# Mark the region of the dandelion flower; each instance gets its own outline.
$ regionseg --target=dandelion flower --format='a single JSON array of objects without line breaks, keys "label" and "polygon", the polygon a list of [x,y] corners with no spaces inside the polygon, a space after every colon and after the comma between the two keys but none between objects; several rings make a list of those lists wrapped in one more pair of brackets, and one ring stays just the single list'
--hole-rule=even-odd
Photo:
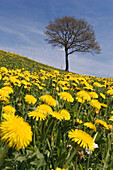
[{"label": "dandelion flower", "polygon": [[95,124],[99,125],[106,129],[110,129],[109,128],[106,122],[102,120],[98,119],[99,120],[95,120]]},{"label": "dandelion flower", "polygon": [[101,103],[97,100],[91,100],[90,103],[91,106],[100,110],[101,108]]},{"label": "dandelion flower", "polygon": [[74,100],[74,99],[70,93],[66,92],[60,92],[58,95],[61,97],[59,98],[69,102],[73,102]]},{"label": "dandelion flower", "polygon": [[79,146],[87,149],[88,148],[93,151],[94,151],[95,144],[93,139],[90,135],[85,132],[81,130],[75,129],[76,130],[71,130],[68,135],[69,138],[73,140],[72,141],[76,142],[78,145],[81,145]]},{"label": "dandelion flower", "polygon": [[12,115],[10,115],[7,120],[3,121],[0,125],[0,132],[1,140],[7,143],[9,147],[12,147],[16,149],[17,150],[21,149],[22,147],[25,148],[29,145],[32,140],[32,135],[31,126],[26,122],[25,122],[23,118],[18,116]]},{"label": "dandelion flower", "polygon": [[94,81],[93,86],[98,87],[103,87],[103,85],[99,84],[101,83],[95,82]]},{"label": "dandelion flower", "polygon": [[96,129],[95,125],[90,122],[86,122],[85,124],[84,122],[84,126],[85,126],[93,130],[94,131],[96,131]]},{"label": "dandelion flower", "polygon": [[[67,168],[65,169],[64,168],[62,169],[58,167],[55,169],[55,170],[69,170]],[[54,170],[54,169],[52,169],[50,170]]]},{"label": "dandelion flower", "polygon": [[1,89],[5,91],[9,94],[13,93],[13,89],[10,87],[6,86]]},{"label": "dandelion flower", "polygon": [[107,97],[102,93],[100,93],[100,96],[104,99]]},{"label": "dandelion flower", "polygon": [[2,117],[5,119],[9,119],[7,118],[11,115],[14,115],[16,110],[15,111],[15,107],[14,109],[11,105],[8,105],[3,107],[3,112]]},{"label": "dandelion flower", "polygon": [[82,120],[78,119],[77,118],[77,123],[80,124],[84,123],[83,122]]},{"label": "dandelion flower", "polygon": [[91,98],[98,98],[98,94],[95,92],[90,92],[89,94]]},{"label": "dandelion flower", "polygon": [[34,96],[30,95],[26,95],[25,97],[25,101],[29,104],[35,104],[37,100]]},{"label": "dandelion flower", "polygon": [[41,120],[45,120],[47,116],[45,114],[38,111],[33,111],[28,113],[28,117],[33,117],[33,119],[37,118],[36,119],[37,122],[40,118],[40,122]]},{"label": "dandelion flower", "polygon": [[10,105],[6,105],[8,106],[4,106],[3,109],[3,113],[9,114],[13,114],[14,116],[15,110],[16,112],[15,108]]},{"label": "dandelion flower", "polygon": [[8,100],[10,97],[6,91],[2,89],[0,89],[0,100],[1,102],[5,102],[7,105],[9,102],[9,100]]},{"label": "dandelion flower", "polygon": [[111,89],[107,91],[107,94],[113,96],[113,89]]},{"label": "dandelion flower", "polygon": [[59,113],[63,119],[68,120],[70,120],[70,115],[68,111],[64,109],[63,109],[59,111]]},{"label": "dandelion flower", "polygon": [[37,111],[46,115],[48,115],[52,113],[53,112],[51,107],[46,104],[42,104],[42,105],[37,106],[36,112]]},{"label": "dandelion flower", "polygon": [[57,102],[56,101],[52,96],[48,95],[44,95],[40,97],[40,101],[42,101],[51,106],[56,106]]},{"label": "dandelion flower", "polygon": [[61,120],[60,121],[64,118],[62,116],[59,112],[55,111],[50,114],[57,119]]},{"label": "dandelion flower", "polygon": [[111,121],[113,121],[113,116],[112,116],[108,119]]},{"label": "dandelion flower", "polygon": [[86,101],[84,100],[89,101],[91,100],[91,98],[88,92],[84,90],[82,90],[78,92],[76,98],[80,103],[84,103]]}]

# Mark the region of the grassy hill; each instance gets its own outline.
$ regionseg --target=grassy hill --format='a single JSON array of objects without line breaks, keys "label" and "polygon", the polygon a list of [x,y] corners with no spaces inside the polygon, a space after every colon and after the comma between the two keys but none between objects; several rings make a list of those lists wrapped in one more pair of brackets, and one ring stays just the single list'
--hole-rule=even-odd
[{"label": "grassy hill", "polygon": [[[5,67],[9,69],[19,69],[24,68],[26,70],[38,72],[40,70],[38,69],[48,70],[55,69],[60,71],[61,70],[54,68],[54,67],[43,64],[30,59],[26,57],[21,56],[17,54],[1,50],[0,51],[0,67]],[[62,72],[66,72],[62,70],[61,71]]]},{"label": "grassy hill", "polygon": [[12,53],[0,50],[0,170],[21,170],[82,170],[112,170],[113,168],[113,78],[101,78],[70,73],[65,71],[56,69],[52,67],[42,64],[22,56]]}]

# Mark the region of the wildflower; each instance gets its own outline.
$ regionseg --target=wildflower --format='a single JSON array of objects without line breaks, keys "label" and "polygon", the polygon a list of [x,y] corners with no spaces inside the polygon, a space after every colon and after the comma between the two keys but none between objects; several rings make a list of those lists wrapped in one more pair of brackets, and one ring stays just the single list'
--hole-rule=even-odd
[{"label": "wildflower", "polygon": [[32,135],[31,126],[26,122],[25,122],[23,118],[18,116],[12,115],[10,115],[7,120],[3,121],[0,125],[0,132],[1,140],[7,143],[9,147],[12,147],[16,149],[17,150],[21,149],[22,147],[25,148],[27,147],[32,140]]},{"label": "wildflower", "polygon": [[51,106],[56,106],[57,102],[56,101],[52,96],[48,95],[44,95],[40,97],[40,101],[42,101]]},{"label": "wildflower", "polygon": [[35,104],[37,100],[34,96],[30,95],[26,95],[24,99],[25,99],[25,101],[29,104]]},{"label": "wildflower", "polygon": [[45,116],[45,114],[38,111],[32,111],[28,113],[28,117],[33,117],[33,119],[37,118],[36,119],[37,122],[40,118],[40,122],[41,120],[45,120],[47,116],[46,114]]},{"label": "wildflower", "polygon": [[108,119],[111,121],[113,121],[113,116],[112,116]]},{"label": "wildflower", "polygon": [[93,86],[98,87],[102,87],[104,85],[99,84],[101,83],[95,82],[94,81]]},{"label": "wildflower", "polygon": [[95,120],[95,124],[99,125],[106,129],[109,129],[107,123],[105,121],[98,119],[99,120]]},{"label": "wildflower", "polygon": [[1,89],[5,91],[9,94],[13,93],[13,89],[10,87],[6,86]]},{"label": "wildflower", "polygon": [[37,111],[46,115],[49,114],[51,114],[53,112],[51,107],[46,104],[42,104],[42,105],[37,106],[36,112]]},{"label": "wildflower", "polygon": [[68,111],[64,109],[63,109],[59,111],[59,113],[62,117],[63,118],[66,120],[70,120],[70,115]]},{"label": "wildflower", "polygon": [[1,97],[6,98],[4,97],[9,98],[9,96],[7,92],[5,90],[1,89],[0,90],[0,98],[3,98]]},{"label": "wildflower", "polygon": [[15,107],[14,109],[11,105],[8,105],[3,107],[3,112],[2,116],[5,120],[6,119],[11,115],[14,115],[16,110],[15,111]]},{"label": "wildflower", "polygon": [[107,91],[108,96],[109,95],[113,95],[113,89],[111,89]]},{"label": "wildflower", "polygon": [[60,120],[60,122],[63,118],[61,114],[59,112],[55,111],[51,113],[52,116]]},{"label": "wildflower", "polygon": [[82,120],[78,119],[77,118],[77,123],[82,124],[84,122]]},{"label": "wildflower", "polygon": [[86,101],[84,100],[89,101],[91,100],[91,98],[88,92],[84,90],[82,90],[78,92],[77,95],[76,99],[80,102],[83,103]]},{"label": "wildflower", "polygon": [[7,105],[9,102],[9,100],[8,100],[10,97],[6,91],[2,89],[0,89],[0,100],[1,102],[5,102]]},{"label": "wildflower", "polygon": [[85,148],[86,153],[88,154],[92,154],[92,150],[88,149],[90,148]]},{"label": "wildflower", "polygon": [[7,73],[8,71],[6,67],[2,67],[1,66],[0,71],[3,72]]},{"label": "wildflower", "polygon": [[107,97],[102,93],[100,93],[100,96],[104,99]]},{"label": "wildflower", "polygon": [[[113,126],[109,124],[108,126],[109,130],[112,130]],[[109,120],[110,120],[110,119],[109,118]]]},{"label": "wildflower", "polygon": [[[85,148],[86,153],[88,154],[92,154],[92,150],[88,149],[90,148]],[[96,148],[98,148],[98,144],[94,144],[93,146],[94,150]]]},{"label": "wildflower", "polygon": [[[62,169],[58,167],[55,169],[55,170],[69,170],[67,168],[65,169],[64,168]],[[54,170],[54,169],[52,169],[50,170]]]},{"label": "wildflower", "polygon": [[58,94],[60,97],[62,99],[69,102],[73,102],[74,100],[74,99],[70,93],[66,92],[62,92]]},{"label": "wildflower", "polygon": [[84,126],[85,126],[93,130],[94,131],[96,131],[96,129],[95,125],[90,122],[86,122],[85,124],[84,122]]},{"label": "wildflower", "polygon": [[95,144],[93,139],[90,135],[85,132],[81,130],[75,129],[76,130],[71,130],[68,135],[69,138],[73,140],[71,141],[73,141],[80,145],[80,147],[87,148],[88,148],[93,151],[94,151],[94,148]]},{"label": "wildflower", "polygon": [[95,92],[90,92],[89,94],[91,98],[98,98],[98,94]]},{"label": "wildflower", "polygon": [[100,110],[101,108],[101,103],[97,100],[91,100],[90,103],[91,106]]},{"label": "wildflower", "polygon": [[101,106],[104,107],[108,107],[107,104],[101,103]]}]

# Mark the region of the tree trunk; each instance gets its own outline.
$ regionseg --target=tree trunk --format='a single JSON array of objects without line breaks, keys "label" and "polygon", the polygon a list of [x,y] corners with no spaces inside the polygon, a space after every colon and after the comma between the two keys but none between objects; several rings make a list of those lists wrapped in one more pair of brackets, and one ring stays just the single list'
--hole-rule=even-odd
[{"label": "tree trunk", "polygon": [[68,49],[65,48],[65,55],[66,67],[65,71],[69,71],[69,67],[68,58]]}]

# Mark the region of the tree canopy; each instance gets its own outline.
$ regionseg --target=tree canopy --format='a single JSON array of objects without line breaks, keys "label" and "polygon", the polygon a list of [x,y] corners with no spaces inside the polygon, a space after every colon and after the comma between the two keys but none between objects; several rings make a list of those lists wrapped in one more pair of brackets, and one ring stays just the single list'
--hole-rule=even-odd
[{"label": "tree canopy", "polygon": [[46,31],[44,32],[47,37],[45,40],[49,43],[54,47],[58,46],[56,47],[64,48],[65,50],[66,69],[64,70],[69,71],[69,67],[68,58],[69,55],[75,52],[88,52],[94,54],[99,54],[100,52],[100,47],[98,43],[97,41],[96,43],[95,33],[92,26],[89,24],[83,19],[78,20],[73,17],[68,17],[66,16],[62,18],[56,17],[58,18],[55,18],[54,22],[50,21],[48,26],[46,26]]}]

